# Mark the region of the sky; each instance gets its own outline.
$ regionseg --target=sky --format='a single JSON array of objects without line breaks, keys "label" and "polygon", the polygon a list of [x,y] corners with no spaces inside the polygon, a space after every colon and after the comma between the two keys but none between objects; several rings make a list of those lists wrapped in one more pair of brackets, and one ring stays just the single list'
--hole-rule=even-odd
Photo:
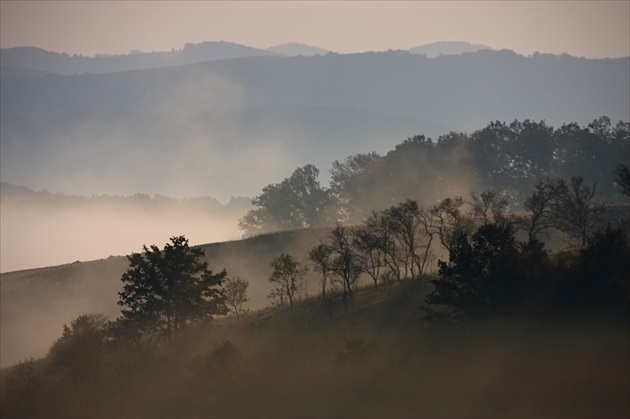
[{"label": "sky", "polygon": [[305,43],[341,53],[403,49],[438,41],[463,41],[484,44],[497,49],[511,49],[525,56],[535,52],[573,55],[591,58],[630,56],[630,1],[363,1],[50,1],[0,0],[0,47],[5,48],[19,46],[34,46],[53,51],[92,56],[98,53],[125,54],[131,51],[164,51],[181,48],[186,44],[207,41],[228,41],[259,48],[265,48],[287,42]]}]

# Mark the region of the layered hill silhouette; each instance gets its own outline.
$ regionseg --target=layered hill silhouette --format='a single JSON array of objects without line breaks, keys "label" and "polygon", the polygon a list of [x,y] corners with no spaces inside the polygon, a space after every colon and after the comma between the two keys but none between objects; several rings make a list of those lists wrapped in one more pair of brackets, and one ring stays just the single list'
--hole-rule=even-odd
[{"label": "layered hill silhouette", "polygon": [[[218,60],[182,66],[101,74],[22,76],[3,75],[1,97],[2,177],[8,181],[39,187],[47,181],[60,189],[81,177],[86,185],[97,179],[115,179],[116,173],[132,173],[128,182],[115,182],[130,187],[119,194],[151,189],[174,196],[173,190],[156,188],[178,175],[191,193],[221,198],[229,194],[251,195],[297,166],[313,163],[325,173],[331,161],[341,156],[372,149],[382,153],[409,136],[424,134],[435,138],[452,130],[469,131],[494,120],[544,120],[555,126],[571,120],[583,125],[602,115],[608,115],[614,123],[630,114],[630,84],[627,75],[630,70],[629,58],[596,60],[538,54],[526,58],[510,51],[482,50],[459,55],[443,55],[433,58],[401,51],[301,57],[257,56]],[[256,166],[257,177],[231,176],[229,188],[215,181],[199,186],[199,178],[206,182],[227,172],[241,173]],[[185,172],[175,161],[188,161]],[[40,172],[57,173],[53,178]]]},{"label": "layered hill silhouette", "polygon": [[[86,73],[103,73],[184,65],[217,60],[254,56],[301,56],[324,55],[332,51],[308,44],[290,42],[269,47],[263,50],[225,41],[217,42],[207,41],[199,43],[186,43],[182,49],[167,51],[154,51],[150,52],[132,51],[128,54],[113,55],[109,54],[98,54],[92,57],[49,51],[35,47],[17,47],[0,49],[1,73],[5,75],[36,76],[51,73],[68,75]],[[412,53],[423,54],[430,58],[441,54],[450,55],[477,51],[481,49],[491,49],[487,46],[460,41],[445,41],[421,45],[407,50]]]},{"label": "layered hill silhouette", "polygon": [[32,76],[47,73],[63,74],[68,75],[86,73],[104,73],[173,66],[240,57],[268,55],[279,55],[272,51],[267,51],[229,42],[204,42],[196,44],[188,43],[180,50],[153,52],[147,52],[133,51],[129,54],[119,55],[99,55],[90,57],[49,51],[34,47],[20,47],[0,49],[0,57],[2,64],[2,75],[9,74],[25,76]]}]

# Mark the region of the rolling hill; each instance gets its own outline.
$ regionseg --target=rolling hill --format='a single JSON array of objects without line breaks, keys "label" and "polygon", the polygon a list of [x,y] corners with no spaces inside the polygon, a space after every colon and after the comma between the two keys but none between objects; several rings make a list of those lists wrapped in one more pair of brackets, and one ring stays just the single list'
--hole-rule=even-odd
[{"label": "rolling hill", "polygon": [[[78,193],[134,193],[141,190],[176,196],[182,192],[226,199],[227,194],[253,196],[265,185],[278,181],[297,166],[313,163],[325,173],[333,159],[368,150],[385,152],[408,137],[421,133],[435,138],[452,130],[469,131],[485,125],[488,121],[539,120],[558,126],[568,121],[585,125],[604,114],[614,122],[626,119],[630,111],[629,58],[590,60],[566,56],[543,55],[521,56],[509,51],[482,50],[460,55],[443,55],[433,59],[401,51],[302,57],[251,56],[175,67],[100,74],[64,75],[49,74],[38,77],[2,76],[1,109],[1,175],[5,181]],[[82,185],[86,189],[99,181],[119,190],[76,190]],[[216,182],[228,172],[233,173],[228,182]],[[248,176],[249,169],[255,170],[257,176]]]},{"label": "rolling hill", "polygon": [[[112,256],[106,259],[74,263],[44,268],[18,271],[0,274],[0,312],[1,326],[0,349],[2,367],[13,364],[29,355],[40,357],[44,355],[52,341],[59,336],[62,326],[81,314],[94,311],[101,312],[115,318],[120,310],[117,293],[122,289],[121,276],[128,266],[126,256]],[[203,245],[211,269],[216,273],[225,267],[229,276],[240,276],[250,281],[248,307],[253,310],[260,309],[268,304],[267,296],[272,286],[266,281],[271,272],[270,261],[282,253],[292,254],[302,261],[306,259],[308,251],[313,247],[327,234],[327,230],[316,229],[284,232],[228,242]],[[309,276],[309,290],[313,293],[317,292],[318,274],[311,272]],[[152,243],[161,246],[165,243]]]}]

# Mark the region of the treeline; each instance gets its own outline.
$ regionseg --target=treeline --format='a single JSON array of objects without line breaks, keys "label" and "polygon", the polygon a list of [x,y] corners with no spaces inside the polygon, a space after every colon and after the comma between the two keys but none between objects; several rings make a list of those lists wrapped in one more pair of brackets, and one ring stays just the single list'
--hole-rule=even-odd
[{"label": "treeline", "polygon": [[17,185],[5,182],[0,182],[0,193],[3,202],[18,204],[46,204],[61,208],[81,206],[106,207],[131,208],[139,208],[150,210],[174,209],[179,210],[202,210],[211,213],[232,212],[244,212],[251,206],[247,197],[232,197],[230,201],[224,205],[214,198],[210,197],[194,197],[178,199],[157,194],[151,195],[144,193],[137,193],[131,196],[111,195],[102,194],[89,196],[81,195],[72,195],[45,190],[37,191],[22,185]]},{"label": "treeline", "polygon": [[[360,276],[365,275],[373,281],[374,286],[394,280],[415,279],[431,273],[438,258],[439,279],[432,281],[436,289],[428,300],[429,304],[457,306],[467,306],[472,300],[488,311],[494,303],[518,311],[522,307],[513,300],[519,297],[525,305],[548,297],[548,309],[565,298],[567,303],[590,307],[586,300],[602,298],[601,306],[613,310],[627,311],[630,293],[630,269],[626,263],[630,256],[628,207],[614,219],[602,219],[607,207],[596,199],[596,184],[586,184],[581,177],[574,177],[569,181],[548,178],[539,182],[525,200],[523,212],[519,215],[510,212],[508,202],[492,191],[472,193],[469,202],[461,197],[447,198],[430,207],[422,207],[414,200],[407,200],[385,210],[372,212],[363,223],[352,226],[337,225],[325,239],[309,252],[309,260],[321,275],[321,294],[325,299],[327,282],[337,283],[342,290],[344,302],[352,299],[352,291]],[[542,242],[552,231],[579,250],[567,250],[551,256]],[[628,169],[620,170],[618,180],[624,194],[630,196]],[[494,286],[501,288],[507,294],[495,295]],[[578,293],[585,301],[570,300]],[[428,313],[435,317],[435,308],[427,307]]]},{"label": "treeline", "polygon": [[349,223],[361,222],[374,210],[382,210],[410,198],[428,206],[450,196],[467,194],[471,190],[495,190],[499,197],[509,200],[513,210],[521,209],[527,196],[538,181],[548,177],[567,179],[577,175],[597,185],[598,198],[604,202],[625,202],[615,183],[615,167],[621,164],[627,166],[630,153],[630,123],[619,121],[614,127],[609,118],[603,116],[584,127],[572,122],[555,129],[542,121],[515,121],[511,123],[495,122],[471,134],[454,132],[438,137],[436,141],[421,135],[406,140],[384,156],[374,152],[354,155],[333,163],[328,188],[319,184],[319,169],[311,164],[300,168],[280,183],[267,185],[251,202],[255,207],[240,221],[240,228],[248,235],[288,229],[334,225],[338,221]]}]

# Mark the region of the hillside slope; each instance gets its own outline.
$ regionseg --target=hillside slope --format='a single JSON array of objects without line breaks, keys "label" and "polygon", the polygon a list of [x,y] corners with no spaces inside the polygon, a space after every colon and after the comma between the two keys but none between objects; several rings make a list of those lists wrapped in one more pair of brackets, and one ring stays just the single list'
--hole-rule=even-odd
[{"label": "hillside slope", "polygon": [[[541,319],[527,318],[499,319],[468,323],[463,327],[431,329],[422,320],[421,304],[431,287],[425,280],[394,283],[391,287],[363,288],[355,293],[354,302],[346,311],[339,295],[325,303],[318,299],[304,300],[293,307],[269,308],[250,313],[238,323],[231,317],[189,331],[175,347],[164,350],[154,348],[124,370],[109,377],[99,386],[82,388],[78,393],[68,382],[46,375],[48,359],[35,363],[35,373],[42,384],[39,412],[42,416],[171,417],[570,417],[622,417],[628,414],[628,351],[630,347],[627,325],[604,318]],[[10,370],[3,370],[3,377],[10,375]]]},{"label": "hillside slope", "polygon": [[[54,339],[59,336],[62,326],[81,314],[94,311],[103,313],[113,318],[117,317],[120,310],[117,293],[122,289],[121,276],[128,266],[126,256],[113,256],[106,259],[35,269],[0,274],[0,350],[2,367],[13,364],[27,356],[43,356]],[[247,307],[254,310],[268,305],[267,296],[272,286],[266,281],[271,272],[270,261],[284,252],[295,256],[300,260],[305,260],[309,249],[315,246],[326,234],[326,230],[314,229],[278,233],[241,240],[203,245],[210,268],[216,273],[225,267],[229,276],[240,276],[250,281],[248,292],[249,300]],[[316,294],[318,277],[312,271],[309,276],[309,291]],[[146,243],[161,246],[165,243]]]}]

